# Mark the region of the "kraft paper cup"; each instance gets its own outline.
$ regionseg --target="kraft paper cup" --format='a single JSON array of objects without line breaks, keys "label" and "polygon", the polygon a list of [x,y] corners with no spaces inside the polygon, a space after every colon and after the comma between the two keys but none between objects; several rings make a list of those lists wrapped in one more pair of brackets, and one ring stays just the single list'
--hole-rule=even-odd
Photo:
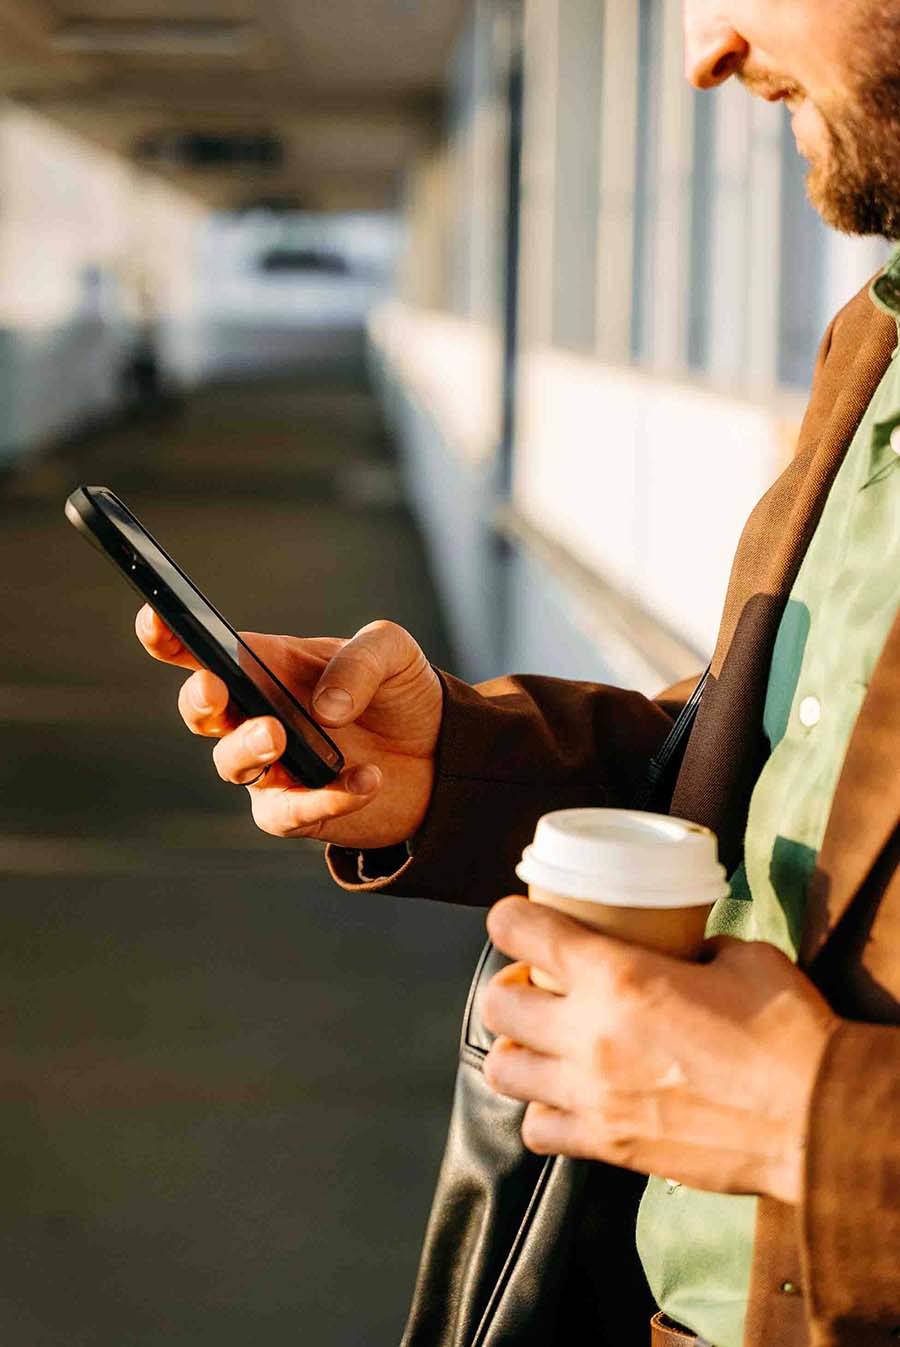
[{"label": "kraft paper cup", "polygon": [[[531,900],[562,912],[603,933],[684,959],[695,959],[703,942],[706,924],[713,905],[729,893],[725,870],[719,862],[717,838],[710,830],[685,820],[637,811],[595,808],[558,811],[542,817],[517,869],[517,875],[527,883]],[[546,973],[533,968],[532,981],[547,990],[559,990]]]}]

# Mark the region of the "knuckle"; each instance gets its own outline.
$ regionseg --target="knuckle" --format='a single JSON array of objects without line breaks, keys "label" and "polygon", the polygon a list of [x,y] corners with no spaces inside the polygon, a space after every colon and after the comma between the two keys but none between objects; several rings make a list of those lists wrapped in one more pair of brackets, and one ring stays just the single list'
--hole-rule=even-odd
[{"label": "knuckle", "polygon": [[619,1129],[608,1126],[600,1130],[600,1143],[602,1151],[608,1162],[622,1168],[632,1168],[636,1153],[635,1139],[629,1134]]},{"label": "knuckle", "polygon": [[365,648],[371,649],[380,663],[386,663],[391,666],[402,666],[410,662],[412,652],[419,649],[410,634],[399,624],[387,619],[379,619],[365,626],[358,635],[376,639],[365,643]]},{"label": "knuckle", "polygon": [[505,905],[505,900],[500,900],[489,910],[486,920],[486,927],[489,935],[497,944],[502,941],[508,929],[506,916],[507,912]]},{"label": "knuckle", "polygon": [[532,1108],[528,1107],[525,1112],[521,1127],[522,1140],[527,1149],[535,1153],[541,1153],[545,1148],[545,1130],[539,1114]]},{"label": "knuckle", "polygon": [[601,1085],[595,1094],[592,1103],[583,1105],[582,1114],[585,1128],[589,1130],[601,1154],[609,1162],[625,1168],[632,1168],[638,1149],[638,1137],[635,1125],[634,1106],[629,1098]]},{"label": "knuckle", "polygon": [[499,991],[493,984],[489,984],[482,994],[481,1003],[481,1017],[486,1027],[492,1032],[496,1032]]},{"label": "knuckle", "polygon": [[582,1084],[580,1074],[573,1072],[569,1069],[563,1069],[556,1081],[559,1105],[565,1111],[575,1113],[584,1107]]},{"label": "knuckle", "polygon": [[326,815],[315,818],[306,817],[305,811],[309,806],[307,799],[301,798],[297,803],[288,803],[285,813],[279,821],[279,836],[294,838],[305,838],[313,840],[320,840],[328,821]]},{"label": "knuckle", "polygon": [[185,725],[192,734],[199,735],[203,733],[199,719],[199,714],[193,705],[190,690],[193,681],[189,679],[180,689],[177,700],[178,711]]},{"label": "knuckle", "polygon": [[609,1090],[604,1077],[595,1070],[581,1075],[577,1095],[577,1102],[578,1106],[593,1115],[602,1123],[609,1120],[610,1100]]},{"label": "knuckle", "polygon": [[502,1065],[499,1059],[499,1054],[495,1047],[488,1054],[483,1063],[483,1075],[488,1084],[493,1088],[499,1088],[501,1083],[503,1074]]},{"label": "knuckle", "polygon": [[182,709],[182,718],[190,733],[197,737],[209,737],[204,724],[194,719],[192,713]]},{"label": "knuckle", "polygon": [[608,973],[611,992],[616,999],[623,1002],[633,1001],[639,998],[645,989],[645,985],[639,970],[638,962],[629,952],[623,952],[609,965]]},{"label": "knuckle", "polygon": [[362,628],[357,635],[374,635],[391,639],[402,633],[405,635],[404,629],[394,622],[388,619],[376,619]]},{"label": "knuckle", "polygon": [[263,805],[258,797],[253,796],[251,806],[251,811],[254,823],[261,832],[273,837],[282,838],[286,835],[281,825]]},{"label": "knuckle", "polygon": [[[597,1085],[597,1101],[602,1102],[605,1090],[611,1081],[615,1079],[616,1063],[617,1056],[613,1039],[605,1034],[598,1034],[587,1043],[587,1050],[584,1058],[591,1074]],[[614,1022],[610,1029],[614,1033],[617,1027]]]},{"label": "knuckle", "polygon": [[557,934],[553,933],[547,937],[545,944],[548,963],[553,968],[566,969],[570,962],[568,946]]},{"label": "knuckle", "polygon": [[233,779],[224,756],[224,753],[220,751],[223,741],[219,741],[215,746],[212,753],[213,764],[220,779],[224,782],[231,784]]},{"label": "knuckle", "polygon": [[217,769],[220,777],[227,784],[235,786],[248,786],[256,781],[259,776],[259,770],[256,766],[250,767],[234,763],[230,763],[226,760],[221,765],[217,764]]},{"label": "knuckle", "polygon": [[309,822],[300,823],[296,828],[291,829],[288,835],[305,838],[311,840],[323,840],[323,834],[326,824],[326,819],[320,818]]}]

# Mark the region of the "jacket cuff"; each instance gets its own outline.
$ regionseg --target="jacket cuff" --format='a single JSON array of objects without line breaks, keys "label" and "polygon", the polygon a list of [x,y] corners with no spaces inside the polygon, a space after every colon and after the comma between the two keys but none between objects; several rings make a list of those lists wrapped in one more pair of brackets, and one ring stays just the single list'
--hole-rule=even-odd
[{"label": "jacket cuff", "polygon": [[504,678],[476,687],[439,672],[444,694],[442,728],[436,754],[435,781],[428,813],[406,856],[400,849],[361,853],[330,846],[325,855],[332,877],[344,888],[358,891],[387,890],[398,896],[424,897],[485,908],[505,894],[526,891],[514,870],[540,816],[549,810],[588,805],[616,805],[624,801],[671,724],[670,716],[640,695],[598,685],[565,683],[556,679]]},{"label": "jacket cuff", "polygon": [[900,1172],[900,1028],[842,1022],[832,1034],[824,1053],[810,1107],[810,1125],[807,1139],[805,1192],[801,1212],[801,1248],[813,1347],[826,1347],[851,1341],[861,1347],[882,1347],[900,1334],[900,1208],[897,1195]]},{"label": "jacket cuff", "polygon": [[[429,898],[469,906],[488,907],[506,893],[525,893],[525,887],[515,874],[515,867],[540,815],[545,811],[547,787],[545,782],[503,776],[503,749],[496,741],[486,742],[488,702],[474,687],[438,670],[443,690],[444,706],[432,796],[424,823],[413,839],[396,847],[364,851],[328,846],[324,857],[332,878],[344,889],[358,892],[387,891],[396,896]],[[600,791],[596,804],[606,803]]]}]

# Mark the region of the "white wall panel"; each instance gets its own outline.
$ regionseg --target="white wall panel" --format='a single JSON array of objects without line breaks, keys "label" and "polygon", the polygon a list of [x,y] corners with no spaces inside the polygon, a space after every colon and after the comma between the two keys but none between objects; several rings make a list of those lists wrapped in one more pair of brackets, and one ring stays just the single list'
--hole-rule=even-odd
[{"label": "white wall panel", "polygon": [[641,459],[639,471],[641,519],[639,527],[641,560],[638,588],[645,605],[668,625],[701,650],[710,651],[715,641],[733,555],[747,516],[783,467],[784,453],[781,424],[767,407],[696,389],[659,383],[647,388],[642,401]]},{"label": "white wall panel", "polygon": [[637,475],[641,382],[635,373],[610,369],[587,357],[547,349],[530,352],[522,363],[519,411],[519,441],[513,494],[518,508],[535,524],[571,549],[575,554],[627,588],[632,586],[638,561],[636,525],[638,516]]},{"label": "white wall panel", "polygon": [[395,302],[382,305],[373,312],[369,322],[369,335],[374,347],[393,379],[418,401],[423,410],[431,417],[452,449],[463,462],[478,463],[494,457],[501,433],[503,351],[500,336],[492,325],[476,323],[443,312],[417,309]]},{"label": "white wall panel", "polygon": [[531,522],[604,578],[635,597],[667,626],[704,651],[714,643],[731,560],[746,517],[785,464],[790,433],[800,416],[802,401],[781,399],[774,403],[739,399],[687,382],[678,382],[556,351],[530,352],[522,371],[523,389],[520,404],[520,446],[515,479],[515,505]]}]

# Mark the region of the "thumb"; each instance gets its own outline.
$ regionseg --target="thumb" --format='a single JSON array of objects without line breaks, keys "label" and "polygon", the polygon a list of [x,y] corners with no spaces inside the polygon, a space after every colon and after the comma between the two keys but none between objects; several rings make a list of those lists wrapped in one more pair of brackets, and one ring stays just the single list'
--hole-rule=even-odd
[{"label": "thumb", "polygon": [[363,714],[377,692],[385,682],[408,669],[418,661],[425,663],[424,655],[412,637],[399,625],[385,621],[377,621],[365,627],[341,648],[326,666],[312,694],[312,706],[317,719],[331,727],[349,724]]}]

